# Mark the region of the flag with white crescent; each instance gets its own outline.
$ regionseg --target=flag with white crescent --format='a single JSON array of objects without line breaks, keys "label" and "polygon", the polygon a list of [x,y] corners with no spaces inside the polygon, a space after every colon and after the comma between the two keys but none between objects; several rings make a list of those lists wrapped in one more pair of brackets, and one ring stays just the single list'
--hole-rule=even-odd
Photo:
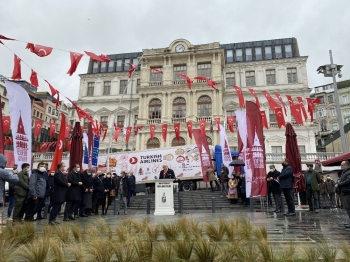
[{"label": "flag with white crescent", "polygon": [[180,123],[178,122],[176,123],[174,123],[174,127],[176,139],[179,143],[180,139]]},{"label": "flag with white crescent", "polygon": [[162,124],[162,136],[164,141],[166,142],[167,134],[168,124]]},{"label": "flag with white crescent", "polygon": [[44,57],[50,55],[53,49],[53,48],[45,46],[29,43],[28,43],[26,47],[26,49],[28,49],[33,53],[39,56],[40,57]]},{"label": "flag with white crescent", "polygon": [[188,134],[191,140],[192,138],[192,125],[193,127],[192,121],[188,121],[187,123],[186,121],[187,131],[188,129]]},{"label": "flag with white crescent", "polygon": [[[55,151],[52,162],[50,170],[50,174],[51,172],[52,171],[57,171],[57,165],[62,161],[63,145],[63,144],[65,140],[66,120],[66,118],[64,114],[62,112],[61,115],[61,123],[60,130],[58,138],[56,145]],[[68,147],[70,147],[70,144],[68,144]],[[71,143],[71,141],[67,143]]]},{"label": "flag with white crescent", "polygon": [[200,120],[200,130],[203,136],[206,136],[206,120],[204,119],[202,120]]},{"label": "flag with white crescent", "polygon": [[3,133],[6,134],[9,132],[10,127],[11,123],[10,116],[4,116],[2,117],[3,129]]},{"label": "flag with white crescent", "polygon": [[150,139],[153,139],[154,137],[156,126],[154,125],[150,125]]},{"label": "flag with white crescent", "polygon": [[42,127],[43,122],[39,120],[35,120],[34,126],[35,124],[34,131],[34,138],[38,137],[40,135]]},{"label": "flag with white crescent", "polygon": [[14,55],[14,64],[13,73],[11,78],[15,80],[20,80],[22,78],[21,75],[21,63],[20,65],[21,59],[16,55]]},{"label": "flag with white crescent", "polygon": [[285,122],[285,120],[283,112],[281,107],[277,107],[273,110],[275,111],[276,118],[278,125],[279,128],[281,128],[281,127],[286,125]]},{"label": "flag with white crescent", "polygon": [[303,99],[302,97],[298,96],[297,99],[300,104],[305,121],[306,120],[308,119],[308,118],[304,104]]}]

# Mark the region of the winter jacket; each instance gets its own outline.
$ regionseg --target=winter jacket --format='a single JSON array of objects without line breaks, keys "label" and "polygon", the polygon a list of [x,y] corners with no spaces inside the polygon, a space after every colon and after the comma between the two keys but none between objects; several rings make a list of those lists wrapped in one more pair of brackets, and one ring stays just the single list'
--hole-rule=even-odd
[{"label": "winter jacket", "polygon": [[68,188],[68,182],[66,177],[60,170],[56,172],[54,176],[54,186],[52,196],[52,202],[55,203],[64,203],[66,200],[66,196]]},{"label": "winter jacket", "polygon": [[338,185],[340,189],[341,194],[344,195],[350,195],[350,168],[348,169],[346,169],[343,171],[339,181]]},{"label": "winter jacket", "polygon": [[319,192],[322,196],[322,194],[326,194],[325,189],[325,185],[326,185],[324,181],[321,179],[321,181],[319,185]]},{"label": "winter jacket", "polygon": [[29,179],[29,187],[28,198],[44,198],[46,194],[46,180],[44,177],[44,172],[40,172],[38,169],[34,169]]},{"label": "winter jacket", "polygon": [[82,198],[81,189],[79,183],[80,182],[81,182],[80,174],[75,172],[74,170],[73,170],[69,172],[68,177],[68,183],[71,183],[71,185],[68,189],[67,191],[67,195],[66,200],[69,201],[80,201]]},{"label": "winter jacket", "polygon": [[163,170],[161,170],[159,175],[159,179],[175,179],[176,177],[174,171],[172,169],[168,168],[166,172]]},{"label": "winter jacket", "polygon": [[335,182],[331,179],[327,179],[325,183],[325,193],[328,194],[334,194],[335,192]]},{"label": "winter jacket", "polygon": [[81,180],[83,184],[82,184],[81,188],[82,192],[85,192],[86,189],[91,190],[89,189],[93,189],[93,179],[92,175],[88,175],[87,170],[86,170],[80,174]]},{"label": "winter jacket", "polygon": [[293,169],[289,166],[285,166],[282,170],[280,175],[278,177],[280,184],[280,188],[292,189],[293,187],[294,176],[293,175]]},{"label": "winter jacket", "polygon": [[[312,170],[311,175],[311,187],[313,191],[318,191],[319,189],[319,183],[321,182],[321,178],[318,172],[314,170]],[[308,173],[308,171],[306,171],[304,172],[304,176],[303,178],[305,182],[305,186],[306,185]]]},{"label": "winter jacket", "polygon": [[123,197],[126,197],[129,190],[129,181],[127,177],[126,176],[124,177],[118,177],[115,181],[115,187],[117,195],[117,197],[120,192],[119,193],[120,186],[121,180],[123,184],[122,185],[122,191]]},{"label": "winter jacket", "polygon": [[[281,189],[280,185],[277,181],[273,180],[267,182],[270,183],[270,188],[272,193],[275,194],[279,194],[281,193]],[[273,179],[277,179],[281,173],[279,171],[275,170],[274,171],[270,171],[267,175],[267,178],[271,178],[272,177]]]},{"label": "winter jacket", "polygon": [[133,175],[131,175],[128,177],[129,181],[129,189],[130,191],[134,191],[135,189],[135,184],[136,180],[135,182],[135,176]]},{"label": "winter jacket", "polygon": [[6,157],[2,154],[0,154],[0,203],[4,202],[3,201],[3,197],[5,189],[5,182],[12,183],[17,183],[19,179],[17,174],[13,174],[7,170],[3,169],[6,167],[7,161]]},{"label": "winter jacket", "polygon": [[216,179],[215,173],[213,168],[208,168],[206,171],[206,175],[208,178],[209,182],[217,180]]},{"label": "winter jacket", "polygon": [[20,197],[26,197],[28,193],[29,188],[28,183],[29,185],[29,179],[28,174],[22,171],[18,173],[19,180],[16,185],[15,194],[16,195]]},{"label": "winter jacket", "polygon": [[94,177],[93,180],[93,193],[92,198],[95,199],[104,199],[104,186],[101,178],[99,177]]},{"label": "winter jacket", "polygon": [[103,182],[104,188],[105,190],[109,190],[109,192],[113,189],[115,188],[114,181],[112,178],[105,178],[104,180],[103,178]]}]

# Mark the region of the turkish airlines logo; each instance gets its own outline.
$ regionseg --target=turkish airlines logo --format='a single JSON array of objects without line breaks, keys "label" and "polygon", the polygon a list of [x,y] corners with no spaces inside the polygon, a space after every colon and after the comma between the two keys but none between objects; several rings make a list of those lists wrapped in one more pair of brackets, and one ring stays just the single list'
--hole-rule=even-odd
[{"label": "turkish airlines logo", "polygon": [[131,157],[129,160],[130,164],[134,165],[138,163],[138,158],[136,157]]}]

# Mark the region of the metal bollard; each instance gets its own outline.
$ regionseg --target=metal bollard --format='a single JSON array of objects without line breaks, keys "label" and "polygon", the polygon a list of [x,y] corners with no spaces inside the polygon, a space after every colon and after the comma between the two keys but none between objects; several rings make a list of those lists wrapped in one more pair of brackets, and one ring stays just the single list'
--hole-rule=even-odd
[{"label": "metal bollard", "polygon": [[116,214],[118,213],[120,209],[119,208],[119,202],[118,198],[115,198],[114,205],[114,215],[118,215]]},{"label": "metal bollard", "polygon": [[215,197],[212,197],[212,213],[215,213]]},{"label": "metal bollard", "polygon": [[250,206],[250,212],[254,212],[253,202],[253,198],[249,198]]},{"label": "metal bollard", "polygon": [[147,214],[150,214],[151,200],[150,198],[147,198]]},{"label": "metal bollard", "polygon": [[179,213],[181,213],[182,215],[183,211],[183,198],[180,198],[179,201]]}]

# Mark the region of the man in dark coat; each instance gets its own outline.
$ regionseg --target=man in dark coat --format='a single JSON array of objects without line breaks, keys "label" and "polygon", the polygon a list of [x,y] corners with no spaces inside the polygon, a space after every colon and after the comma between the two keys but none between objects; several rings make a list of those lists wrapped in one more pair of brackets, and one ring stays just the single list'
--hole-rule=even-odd
[{"label": "man in dark coat", "polygon": [[[92,201],[93,185],[93,181],[92,174],[95,170],[93,168],[89,168],[80,174],[82,184],[81,189],[82,194],[82,198],[81,202],[79,206],[79,216],[82,217],[87,217],[90,209],[92,208]],[[78,212],[77,210],[76,213]]]},{"label": "man in dark coat", "polygon": [[68,188],[67,193],[66,200],[66,204],[64,214],[64,220],[62,221],[75,220],[73,214],[74,210],[76,207],[80,202],[82,197],[81,194],[81,188],[82,184],[79,173],[80,172],[80,168],[79,164],[73,164],[73,169],[69,172],[68,177],[68,182],[71,183],[71,187]]},{"label": "man in dark coat", "polygon": [[32,170],[32,173],[29,179],[29,184],[28,201],[27,210],[25,218],[26,221],[34,221],[34,216],[37,212],[38,210],[38,206],[41,202],[41,200],[45,197],[46,191],[46,180],[44,176],[45,171],[46,173],[45,163],[41,161],[38,165],[37,169]]},{"label": "man in dark coat", "polygon": [[335,186],[335,187],[340,189],[341,197],[342,195],[341,200],[344,208],[347,213],[348,217],[348,221],[345,225],[346,228],[350,228],[350,162],[348,161],[343,161],[342,160],[341,165],[342,174],[339,181]]},{"label": "man in dark coat", "polygon": [[[124,210],[124,214],[127,214],[127,203],[126,199],[130,185],[129,184],[129,180],[126,175],[126,172],[122,171],[121,173],[121,177],[118,177],[115,182],[115,187],[119,203],[123,202]],[[118,213],[119,215],[119,212]]]},{"label": "man in dark coat", "polygon": [[127,205],[129,208],[130,204],[131,196],[132,196],[135,190],[135,188],[136,180],[133,172],[131,172],[129,178],[128,176],[129,182],[129,188],[127,196]]},{"label": "man in dark coat", "polygon": [[270,168],[270,172],[267,175],[267,180],[269,184],[270,182],[270,189],[272,194],[275,201],[276,208],[274,212],[278,213],[282,212],[282,205],[281,190],[279,182],[276,181],[278,177],[279,177],[281,173],[280,172],[276,170],[274,165],[270,165],[269,168]]},{"label": "man in dark coat", "polygon": [[328,175],[327,174],[327,178],[325,184],[325,192],[328,196],[330,201],[330,207],[332,208],[336,208],[335,193],[335,183],[332,178]]},{"label": "man in dark coat", "polygon": [[318,213],[317,209],[319,206],[319,185],[321,182],[321,178],[318,172],[314,170],[313,169],[313,164],[309,163],[311,164],[306,164],[308,170],[304,173],[304,177],[306,188],[306,196],[309,206],[309,212],[315,211],[313,212]]},{"label": "man in dark coat", "polygon": [[6,157],[2,154],[0,154],[0,206],[4,205],[3,204],[4,195],[5,187],[5,182],[12,183],[17,183],[19,179],[17,174],[18,172],[18,170],[13,170],[13,172],[12,173],[5,169],[7,162],[7,161]]},{"label": "man in dark coat", "polygon": [[64,174],[66,171],[66,166],[64,162],[62,162],[57,165],[58,170],[55,174],[54,177],[54,187],[52,195],[52,201],[53,205],[50,213],[49,222],[50,225],[60,224],[56,220],[56,218],[61,209],[61,206],[66,200],[67,189],[72,185],[68,182],[66,175]]},{"label": "man in dark coat", "polygon": [[282,162],[283,169],[282,169],[281,173],[278,177],[279,183],[286,200],[288,208],[288,213],[285,214],[285,216],[295,216],[294,194],[293,189],[293,182],[294,178],[293,173],[293,169],[289,166],[289,162],[287,158],[284,158]]},{"label": "man in dark coat", "polygon": [[28,172],[30,165],[27,163],[23,163],[21,172],[18,173],[19,180],[16,185],[15,192],[15,204],[13,214],[13,221],[15,222],[19,222],[23,217],[26,210],[25,200],[26,200],[28,192],[28,187],[29,181]]},{"label": "man in dark coat", "polygon": [[171,169],[169,169],[167,164],[164,164],[163,166],[163,170],[160,171],[159,179],[174,179],[176,178],[175,175],[174,171]]},{"label": "man in dark coat", "polygon": [[45,207],[46,199],[50,196],[51,192],[49,182],[49,177],[48,173],[49,169],[48,167],[48,163],[45,163],[45,167],[46,171],[43,174],[44,177],[46,182],[46,191],[45,195],[41,200],[38,205],[37,212],[37,220],[45,219],[47,218],[42,216],[42,212]]},{"label": "man in dark coat", "polygon": [[93,185],[92,204],[92,212],[96,215],[98,215],[98,209],[102,202],[104,198],[104,193],[105,191],[102,179],[103,175],[101,171],[98,171],[96,175],[93,179]]}]

